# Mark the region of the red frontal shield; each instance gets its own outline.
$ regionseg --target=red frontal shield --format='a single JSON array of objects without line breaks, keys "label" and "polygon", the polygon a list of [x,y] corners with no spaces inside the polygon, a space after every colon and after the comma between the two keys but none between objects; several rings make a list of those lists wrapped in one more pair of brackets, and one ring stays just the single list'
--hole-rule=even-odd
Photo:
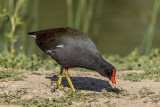
[{"label": "red frontal shield", "polygon": [[113,69],[113,73],[111,79],[111,80],[113,84],[116,84],[115,76],[116,72],[116,69]]}]

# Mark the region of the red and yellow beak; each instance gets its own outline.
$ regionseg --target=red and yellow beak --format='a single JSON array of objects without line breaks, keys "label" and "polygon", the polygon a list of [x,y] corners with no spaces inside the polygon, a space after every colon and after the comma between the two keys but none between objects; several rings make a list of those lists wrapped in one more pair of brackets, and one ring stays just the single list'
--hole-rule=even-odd
[{"label": "red and yellow beak", "polygon": [[113,73],[111,79],[111,83],[112,81],[114,88],[116,85],[115,75],[116,73],[116,69],[113,69]]}]

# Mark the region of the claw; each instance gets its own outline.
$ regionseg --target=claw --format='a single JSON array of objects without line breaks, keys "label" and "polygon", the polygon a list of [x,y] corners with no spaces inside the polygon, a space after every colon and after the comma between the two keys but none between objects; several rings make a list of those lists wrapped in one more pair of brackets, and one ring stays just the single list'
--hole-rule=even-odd
[{"label": "claw", "polygon": [[51,92],[55,92],[55,90],[59,88],[62,92],[65,92],[64,88],[61,84],[62,80],[63,68],[61,67],[60,75],[59,76],[58,81],[51,81],[51,85],[53,85],[53,83],[57,83],[56,84],[51,91]]},{"label": "claw", "polygon": [[52,84],[57,83],[57,81],[51,81],[51,83],[49,84],[54,85]]},{"label": "claw", "polygon": [[[56,82],[56,84],[52,90],[51,91],[51,92],[55,92],[55,90],[59,88],[61,91],[66,92],[64,89],[64,88],[61,84],[62,80],[63,68],[62,66],[61,68],[60,74],[58,80],[59,81],[51,81],[51,85]],[[75,92],[75,89],[68,75],[68,69],[65,69],[65,75],[68,82],[72,91]]]},{"label": "claw", "polygon": [[[63,86],[57,82],[56,84],[51,91],[51,92],[55,92],[57,88],[58,89],[59,88],[62,92],[66,92]],[[53,84],[53,83],[52,82],[52,84]]]}]

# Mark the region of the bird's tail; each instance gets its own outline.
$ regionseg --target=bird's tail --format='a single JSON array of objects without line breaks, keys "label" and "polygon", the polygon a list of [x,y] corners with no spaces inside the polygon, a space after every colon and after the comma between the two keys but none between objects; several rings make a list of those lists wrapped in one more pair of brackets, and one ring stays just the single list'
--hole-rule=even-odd
[{"label": "bird's tail", "polygon": [[36,38],[36,33],[34,32],[30,32],[29,31],[28,36]]}]

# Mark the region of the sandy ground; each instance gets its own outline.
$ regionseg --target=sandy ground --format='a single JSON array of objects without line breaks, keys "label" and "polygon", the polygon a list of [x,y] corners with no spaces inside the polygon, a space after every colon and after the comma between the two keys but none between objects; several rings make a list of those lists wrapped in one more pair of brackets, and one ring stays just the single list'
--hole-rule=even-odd
[{"label": "sandy ground", "polygon": [[[26,89],[28,93],[21,98],[45,97],[48,98],[53,98],[53,97],[57,98],[65,95],[64,94],[64,93],[59,90],[59,89],[54,92],[51,92],[51,87],[50,89],[51,84],[51,80],[56,80],[59,78],[56,76],[34,75],[27,75],[27,78],[23,81],[16,81],[0,82],[0,93],[2,93],[10,91],[14,91],[18,89]],[[110,84],[112,83],[106,78],[101,76],[96,72],[88,72],[74,71],[70,70],[69,72],[72,81],[76,90],[80,91],[82,93],[101,93],[102,89],[107,89],[112,87]],[[142,98],[138,98],[131,100],[130,101],[128,96],[124,96],[121,98],[99,98],[97,102],[86,103],[82,102],[76,103],[78,102],[73,102],[73,106],[82,106],[86,105],[105,107],[107,106],[112,107],[160,107],[160,102],[156,103],[149,101],[145,103],[143,102],[148,99],[148,97]],[[152,91],[156,93],[160,93],[160,82],[155,82],[151,80],[144,80],[140,82],[137,82],[125,81],[119,78],[116,79],[117,83],[117,88],[121,89],[122,88],[130,95],[138,94],[138,92],[143,88],[141,87],[146,87]],[[67,82],[65,77],[63,77],[62,83],[65,88],[69,90],[69,86]],[[117,75],[121,75],[125,73],[132,72],[137,72],[141,73],[144,71],[124,71],[122,72],[117,72]],[[13,105],[8,106],[0,105],[0,107],[18,107],[16,106],[11,106]],[[84,87],[89,87],[89,89],[84,91]],[[53,71],[48,71],[46,72],[50,73]]]}]

